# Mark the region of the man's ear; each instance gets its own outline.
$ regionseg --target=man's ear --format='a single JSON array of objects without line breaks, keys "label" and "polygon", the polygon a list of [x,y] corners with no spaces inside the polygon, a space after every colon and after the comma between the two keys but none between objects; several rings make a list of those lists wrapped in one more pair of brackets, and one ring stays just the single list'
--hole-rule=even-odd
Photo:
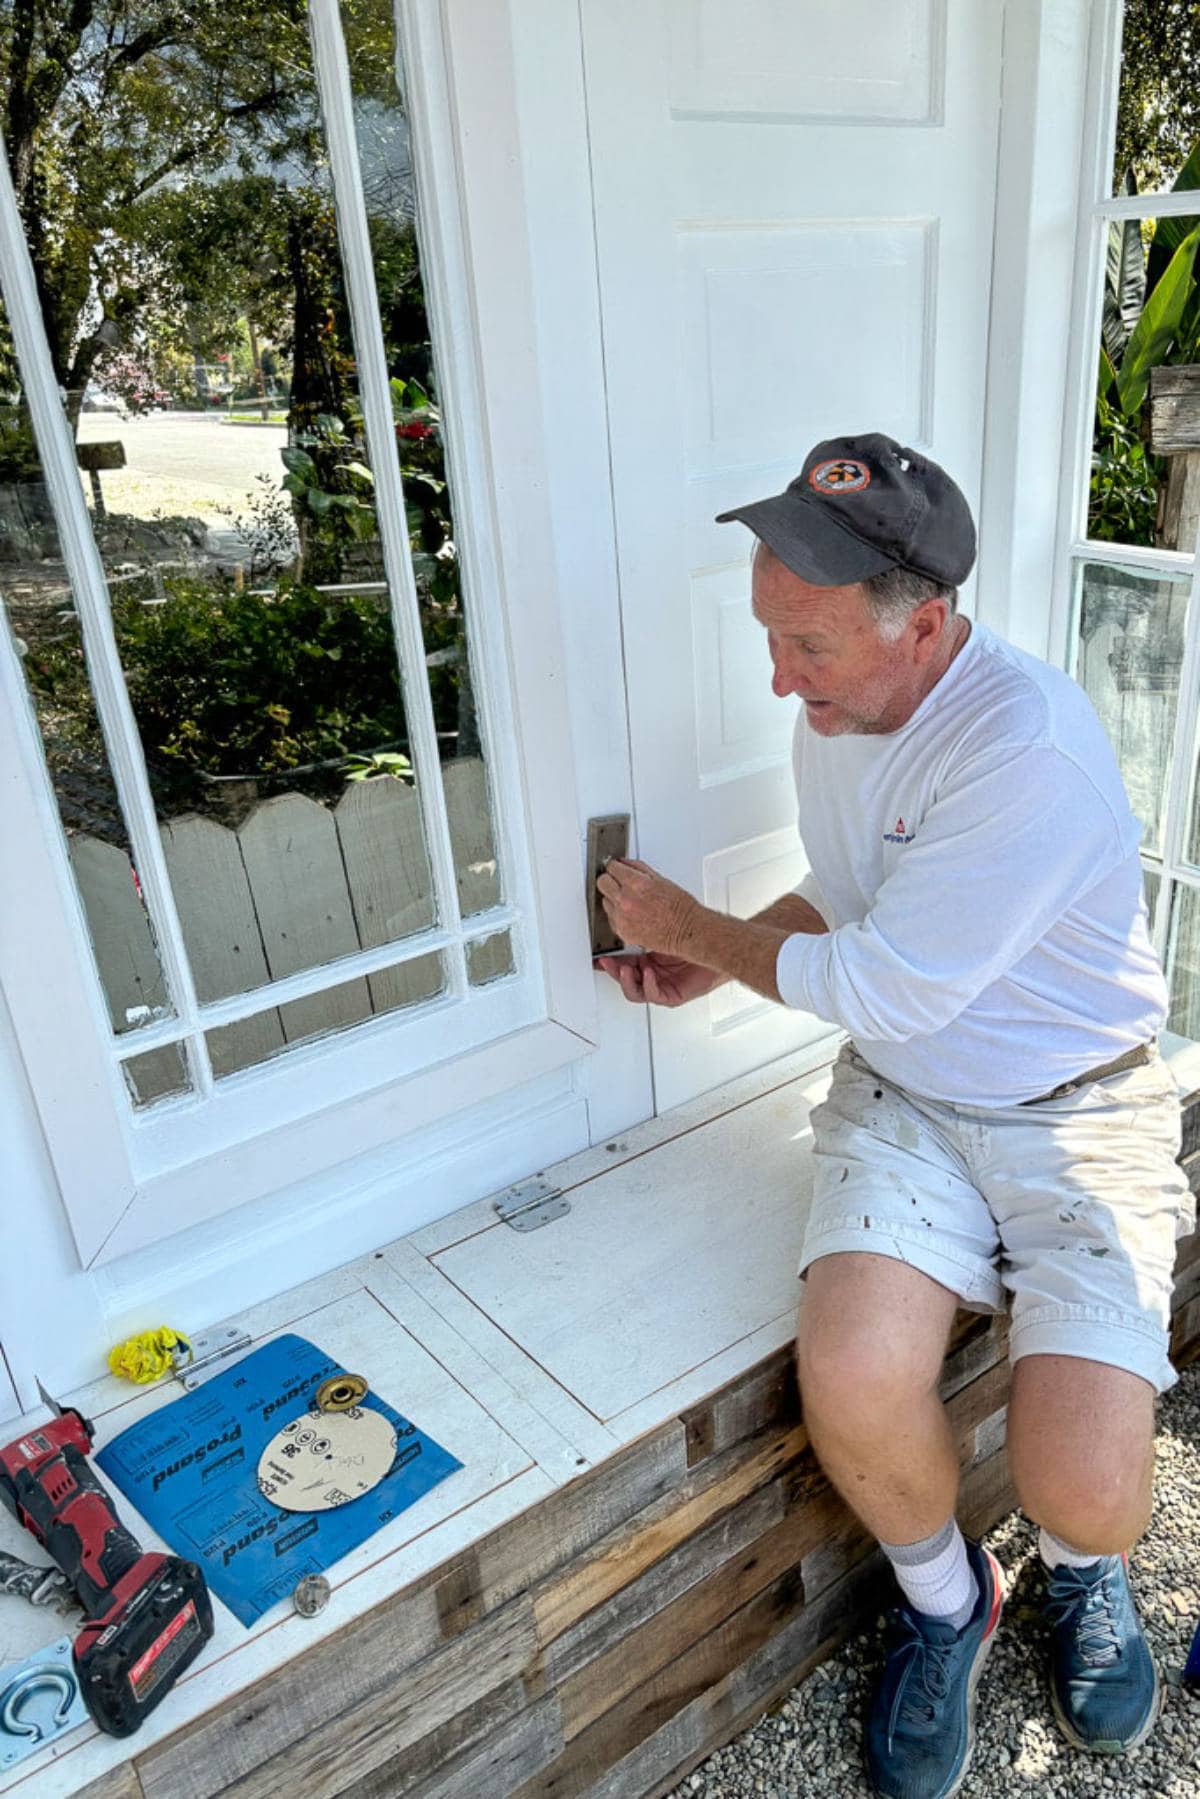
[{"label": "man's ear", "polygon": [[917,661],[921,662],[931,659],[941,644],[950,619],[950,611],[947,601],[939,595],[924,601],[915,608],[909,619],[917,633],[914,648]]}]

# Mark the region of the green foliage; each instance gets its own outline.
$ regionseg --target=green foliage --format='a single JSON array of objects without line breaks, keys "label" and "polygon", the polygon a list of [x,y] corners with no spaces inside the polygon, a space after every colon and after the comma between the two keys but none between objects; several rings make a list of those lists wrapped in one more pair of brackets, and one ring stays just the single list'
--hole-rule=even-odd
[{"label": "green foliage", "polygon": [[[170,582],[165,602],[152,606],[134,594],[114,604],[114,625],[150,773],[175,807],[204,798],[204,775],[270,777],[318,764],[371,755],[406,738],[406,727],[388,611],[383,599],[323,595],[307,585],[285,583],[269,595],[184,577]],[[95,722],[82,654],[74,642],[50,646],[27,661],[27,673],[35,689],[67,715]]]},{"label": "green foliage", "polygon": [[1157,506],[1158,458],[1149,457],[1133,425],[1101,395],[1098,399],[1089,494],[1089,536],[1097,540],[1127,543],[1152,543]]},{"label": "green foliage", "polygon": [[344,769],[347,781],[358,782],[380,778],[396,778],[406,784],[412,784],[413,778],[412,764],[407,756],[394,752],[378,752],[371,755],[352,755],[347,759]]},{"label": "green foliage", "polygon": [[[1089,536],[1106,541],[1152,544],[1157,512],[1157,486],[1163,475],[1162,459],[1147,454],[1138,429],[1154,368],[1200,362],[1200,282],[1197,278],[1197,259],[1200,254],[1200,222],[1193,218],[1163,217],[1156,221],[1114,220],[1109,227],[1089,502]],[[1200,184],[1200,143],[1198,139],[1183,160],[1174,190],[1183,192]]]},{"label": "green foliage", "polygon": [[1196,0],[1125,0],[1115,164],[1118,172],[1133,171],[1142,193],[1164,188],[1200,135],[1200,6]]}]

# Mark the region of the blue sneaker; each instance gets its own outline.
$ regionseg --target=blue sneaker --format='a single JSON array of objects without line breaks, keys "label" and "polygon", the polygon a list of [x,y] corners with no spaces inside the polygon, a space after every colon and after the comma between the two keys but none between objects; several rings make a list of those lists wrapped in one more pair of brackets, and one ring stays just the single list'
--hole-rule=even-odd
[{"label": "blue sneaker", "polygon": [[1048,1578],[1046,1614],[1053,1627],[1051,1685],[1053,1709],[1062,1732],[1073,1746],[1101,1754],[1119,1754],[1143,1743],[1156,1722],[1160,1700],[1159,1683],[1129,1585],[1124,1556],[1109,1556],[1082,1570],[1060,1565]]},{"label": "blue sneaker", "polygon": [[984,1547],[968,1542],[968,1557],[980,1591],[972,1616],[961,1630],[902,1604],[895,1615],[894,1636],[866,1724],[866,1759],[874,1791],[891,1799],[949,1799],[965,1779],[974,1746],[974,1692],[994,1636],[1003,1601],[1002,1573],[994,1557]]}]

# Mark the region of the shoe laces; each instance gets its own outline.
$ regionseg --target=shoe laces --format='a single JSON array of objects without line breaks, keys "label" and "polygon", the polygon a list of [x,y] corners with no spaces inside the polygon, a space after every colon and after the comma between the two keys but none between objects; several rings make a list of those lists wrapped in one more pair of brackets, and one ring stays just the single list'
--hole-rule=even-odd
[{"label": "shoe laces", "polygon": [[889,1737],[894,1738],[899,1723],[925,1728],[934,1724],[951,1687],[951,1658],[958,1644],[952,1634],[945,1640],[931,1640],[908,1611],[901,1608],[896,1617],[897,1639],[892,1654],[905,1662],[897,1683],[889,1725]]},{"label": "shoe laces", "polygon": [[1115,1561],[1101,1572],[1062,1565],[1051,1574],[1048,1584],[1046,1614],[1052,1624],[1070,1626],[1080,1658],[1089,1667],[1112,1666],[1121,1659],[1121,1641],[1113,1611],[1112,1578],[1119,1561]]}]

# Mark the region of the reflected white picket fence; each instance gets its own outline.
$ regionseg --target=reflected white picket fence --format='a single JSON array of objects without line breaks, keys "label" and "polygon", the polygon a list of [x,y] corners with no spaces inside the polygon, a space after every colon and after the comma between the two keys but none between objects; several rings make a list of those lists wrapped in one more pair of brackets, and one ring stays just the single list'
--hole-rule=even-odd
[{"label": "reflected white picket fence", "polygon": [[[432,887],[416,789],[393,778],[350,782],[333,808],[293,791],[259,802],[235,831],[206,816],[184,815],[164,823],[160,834],[200,1002],[214,1001],[355,952],[403,939],[434,924]],[[129,858],[113,844],[75,834],[70,851],[114,1028],[123,1034],[140,1018],[160,1015],[167,998],[154,941]],[[209,1032],[208,1046],[218,1076],[261,1062],[294,1042],[429,998],[442,987],[440,957],[432,955],[356,979]],[[463,758],[442,766],[460,908],[465,917],[499,903],[500,892],[484,765],[479,758]],[[142,1101],[178,1086],[178,1057],[168,1050],[139,1060],[136,1086]],[[476,985],[507,972],[512,962],[507,935],[471,947],[470,978]]]}]

